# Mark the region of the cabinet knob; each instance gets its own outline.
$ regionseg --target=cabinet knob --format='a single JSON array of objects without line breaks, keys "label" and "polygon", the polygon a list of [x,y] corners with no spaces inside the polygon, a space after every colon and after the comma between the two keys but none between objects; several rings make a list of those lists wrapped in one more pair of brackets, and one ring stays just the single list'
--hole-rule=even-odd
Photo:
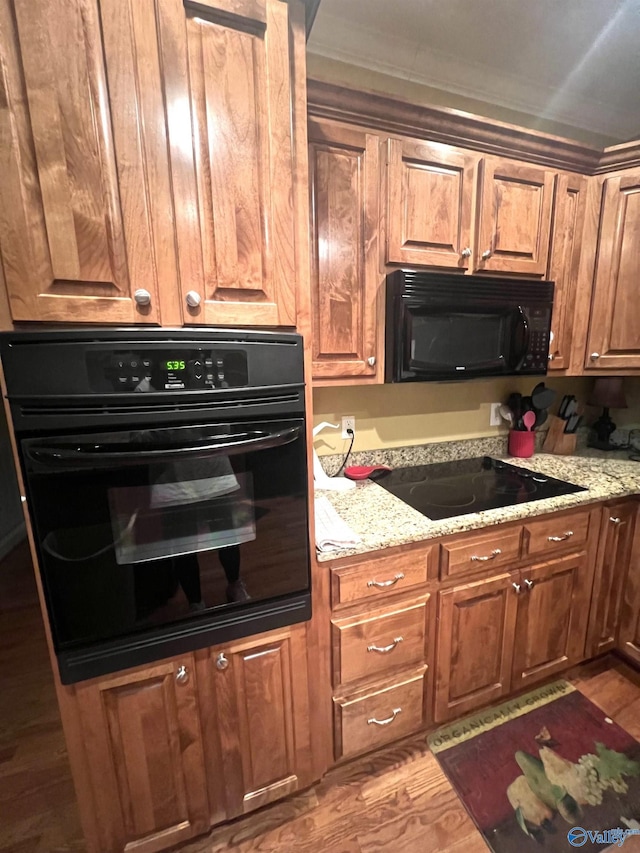
[{"label": "cabinet knob", "polygon": [[462,252],[460,253],[462,258],[467,258],[471,256],[472,252],[472,251],[470,247],[466,247],[460,251]]},{"label": "cabinet knob", "polygon": [[487,249],[482,253],[481,257],[483,260],[487,260],[491,257],[492,253],[491,249]]},{"label": "cabinet knob", "polygon": [[227,669],[229,665],[229,661],[226,657],[224,653],[220,653],[216,660],[216,666],[219,670],[223,671]]},{"label": "cabinet knob", "polygon": [[183,665],[179,666],[175,677],[178,684],[183,685],[188,683],[190,676],[189,671],[187,667]]},{"label": "cabinet knob", "polygon": [[512,585],[516,593],[516,594],[520,594],[522,590],[522,589],[521,585],[515,582],[512,582]]},{"label": "cabinet knob", "polygon": [[548,358],[549,361],[553,361],[554,359],[554,355],[553,353],[549,353]]},{"label": "cabinet knob", "polygon": [[533,588],[534,584],[534,582],[528,579],[524,579],[524,583],[527,588],[527,590],[531,590]]},{"label": "cabinet knob", "polygon": [[151,295],[149,291],[145,289],[137,289],[134,293],[134,300],[138,306],[145,306],[151,304]]},{"label": "cabinet knob", "polygon": [[367,364],[372,367],[375,365],[376,361],[376,360],[375,356],[371,356],[367,358]]},{"label": "cabinet knob", "polygon": [[600,356],[600,354],[596,352],[592,352],[590,356],[591,360],[594,361],[598,360]]},{"label": "cabinet knob", "polygon": [[188,291],[185,297],[187,305],[191,308],[197,308],[201,303],[201,297],[199,293],[192,290]]},{"label": "cabinet knob", "polygon": [[622,521],[620,517],[613,517],[613,516],[609,518],[610,522],[616,525],[620,525]]}]

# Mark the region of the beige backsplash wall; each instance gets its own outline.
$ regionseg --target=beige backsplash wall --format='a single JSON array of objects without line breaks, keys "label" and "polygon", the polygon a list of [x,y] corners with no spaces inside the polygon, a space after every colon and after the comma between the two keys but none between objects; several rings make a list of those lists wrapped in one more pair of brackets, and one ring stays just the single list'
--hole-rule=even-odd
[{"label": "beige backsplash wall", "polygon": [[[489,427],[490,403],[504,402],[512,391],[530,395],[537,379],[506,378],[448,383],[410,383],[399,385],[333,387],[315,388],[313,394],[313,416],[314,426],[323,421],[339,423],[343,415],[353,415],[356,420],[355,451],[367,450],[494,435],[507,432],[507,426]],[[625,387],[630,409],[612,411],[612,416],[618,426],[633,425],[640,421],[640,378],[626,379]],[[585,402],[594,381],[590,378],[547,378],[544,383],[558,392],[556,406],[563,394],[575,394],[581,402]],[[342,453],[349,443],[340,437],[340,430],[325,429],[315,438],[314,447],[319,454]],[[588,413],[593,421],[594,410],[588,409]]]}]

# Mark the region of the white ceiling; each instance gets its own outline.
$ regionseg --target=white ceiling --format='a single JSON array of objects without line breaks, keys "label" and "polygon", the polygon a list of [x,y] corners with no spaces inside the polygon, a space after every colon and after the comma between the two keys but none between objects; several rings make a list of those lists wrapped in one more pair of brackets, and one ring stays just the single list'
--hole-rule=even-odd
[{"label": "white ceiling", "polygon": [[621,141],[640,138],[640,0],[322,0],[308,45],[310,52],[378,72],[586,130]]}]

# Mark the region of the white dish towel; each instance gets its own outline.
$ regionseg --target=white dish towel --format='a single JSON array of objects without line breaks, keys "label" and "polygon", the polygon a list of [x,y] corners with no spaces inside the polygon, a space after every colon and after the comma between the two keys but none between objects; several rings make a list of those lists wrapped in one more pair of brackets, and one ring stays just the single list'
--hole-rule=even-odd
[{"label": "white dish towel", "polygon": [[361,541],[361,537],[351,529],[338,514],[326,496],[315,496],[315,529],[316,547],[319,552],[327,552],[355,546]]}]

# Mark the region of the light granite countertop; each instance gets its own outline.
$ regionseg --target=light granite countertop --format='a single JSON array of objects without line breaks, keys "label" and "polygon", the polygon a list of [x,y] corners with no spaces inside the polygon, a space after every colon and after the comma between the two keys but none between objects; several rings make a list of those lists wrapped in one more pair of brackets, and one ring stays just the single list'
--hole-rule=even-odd
[{"label": "light granite countertop", "polygon": [[[578,456],[560,456],[538,453],[528,459],[517,459],[500,454],[509,463],[585,487],[587,491],[434,521],[424,516],[374,482],[368,480],[358,482],[355,489],[344,492],[317,490],[316,495],[326,496],[339,515],[361,539],[358,545],[352,548],[318,554],[318,561],[334,560],[338,558],[377,551],[394,546],[422,541],[601,501],[640,493],[640,464],[616,454],[601,459],[584,449]],[[416,459],[404,464],[417,464],[429,460]]]}]

